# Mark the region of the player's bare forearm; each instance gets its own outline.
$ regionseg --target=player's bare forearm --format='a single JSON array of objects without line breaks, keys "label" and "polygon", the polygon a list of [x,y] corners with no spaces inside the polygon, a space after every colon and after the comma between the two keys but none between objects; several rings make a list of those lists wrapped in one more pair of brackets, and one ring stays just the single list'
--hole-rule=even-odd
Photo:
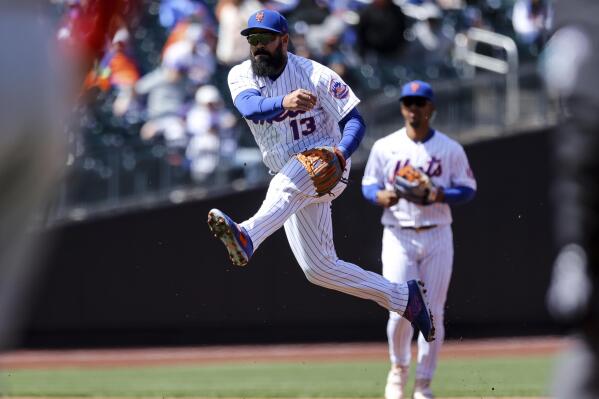
[{"label": "player's bare forearm", "polygon": [[291,92],[286,95],[283,100],[283,108],[287,110],[298,111],[308,111],[312,109],[316,104],[317,98],[314,94],[307,90],[303,89],[298,89]]},{"label": "player's bare forearm", "polygon": [[440,203],[444,202],[445,197],[444,193],[444,189],[441,187],[436,187],[429,193],[428,200],[432,203]]},{"label": "player's bare forearm", "polygon": [[387,190],[380,190],[377,192],[376,199],[377,203],[381,206],[385,208],[388,208],[394,205],[399,201],[399,197],[395,191]]}]

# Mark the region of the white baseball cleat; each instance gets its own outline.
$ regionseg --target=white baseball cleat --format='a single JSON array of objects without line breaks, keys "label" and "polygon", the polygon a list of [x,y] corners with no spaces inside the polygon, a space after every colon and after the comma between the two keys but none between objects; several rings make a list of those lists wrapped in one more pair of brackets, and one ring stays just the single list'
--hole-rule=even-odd
[{"label": "white baseball cleat", "polygon": [[392,367],[388,374],[387,381],[385,389],[385,399],[405,399],[404,392],[405,388],[408,377],[408,367]]},{"label": "white baseball cleat", "polygon": [[434,396],[430,387],[430,380],[416,380],[416,382],[414,390],[413,399],[434,399]]}]

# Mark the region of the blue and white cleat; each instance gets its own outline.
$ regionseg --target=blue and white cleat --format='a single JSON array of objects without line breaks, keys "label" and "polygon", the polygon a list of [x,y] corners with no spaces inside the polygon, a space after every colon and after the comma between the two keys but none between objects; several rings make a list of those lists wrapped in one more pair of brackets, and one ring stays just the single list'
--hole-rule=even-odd
[{"label": "blue and white cleat", "polygon": [[208,214],[208,218],[207,222],[215,237],[222,241],[226,248],[233,265],[238,266],[245,266],[249,261],[253,253],[253,245],[251,240],[244,228],[237,225],[234,221],[221,211],[217,209],[212,209]]},{"label": "blue and white cleat", "polygon": [[409,293],[408,302],[403,317],[410,321],[413,327],[421,332],[428,343],[435,339],[435,330],[434,323],[431,312],[427,307],[426,297],[425,296],[424,283],[418,280],[411,280],[407,282]]}]

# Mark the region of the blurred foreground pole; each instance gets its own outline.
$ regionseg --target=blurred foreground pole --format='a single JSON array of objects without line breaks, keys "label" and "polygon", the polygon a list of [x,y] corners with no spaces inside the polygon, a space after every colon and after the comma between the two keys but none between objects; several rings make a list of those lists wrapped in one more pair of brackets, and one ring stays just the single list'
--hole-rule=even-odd
[{"label": "blurred foreground pole", "polygon": [[553,138],[555,178],[552,195],[555,207],[555,232],[560,251],[555,261],[551,285],[547,296],[549,310],[557,320],[574,329],[577,344],[558,361],[553,392],[557,399],[584,399],[599,398],[599,74],[599,3],[595,0],[562,0],[555,3],[556,29],[544,52],[545,78],[549,92],[560,99],[562,106],[560,121]]},{"label": "blurred foreground pole", "polygon": [[34,219],[57,185],[65,162],[65,138],[61,124],[65,119],[67,87],[61,76],[66,72],[67,65],[59,65],[54,39],[55,35],[48,20],[40,11],[39,5],[31,1],[14,0],[0,2],[0,351],[15,343],[16,333],[29,308],[28,304],[39,261],[36,257],[39,248],[32,233]]},{"label": "blurred foreground pole", "polygon": [[0,352],[17,343],[19,327],[27,314],[41,263],[38,257],[44,244],[39,242],[39,230],[35,223],[44,205],[51,199],[60,181],[66,161],[66,128],[69,121],[69,112],[76,105],[85,74],[102,55],[108,39],[118,27],[118,23],[135,11],[136,0],[80,0],[67,2],[71,9],[62,17],[67,19],[68,34],[61,33],[61,42],[57,41],[57,21],[51,19],[59,7],[48,0],[1,0],[0,5]]}]

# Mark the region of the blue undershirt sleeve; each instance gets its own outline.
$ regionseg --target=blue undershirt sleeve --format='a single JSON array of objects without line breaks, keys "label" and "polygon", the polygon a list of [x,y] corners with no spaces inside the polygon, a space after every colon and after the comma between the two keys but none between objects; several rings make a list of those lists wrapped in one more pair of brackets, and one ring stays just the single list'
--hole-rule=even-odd
[{"label": "blue undershirt sleeve", "polygon": [[362,185],[362,191],[364,198],[368,200],[370,202],[375,205],[379,205],[376,200],[377,196],[377,192],[382,189],[377,183],[372,183],[374,184],[366,185]]},{"label": "blue undershirt sleeve", "polygon": [[342,138],[340,142],[337,146],[347,160],[352,155],[359,145],[364,136],[366,128],[365,122],[355,107],[339,122],[339,126],[342,133]]},{"label": "blue undershirt sleeve", "polygon": [[[444,189],[444,202],[453,205],[460,205],[472,200],[475,195],[476,191],[470,187],[462,186],[457,186]],[[377,192],[382,189],[377,183],[367,185],[363,185],[362,188],[363,197],[373,204],[378,205],[376,198]]]},{"label": "blue undershirt sleeve", "polygon": [[444,198],[443,202],[452,205],[459,205],[468,202],[474,198],[476,191],[470,187],[464,186],[456,186],[444,189]]},{"label": "blue undershirt sleeve", "polygon": [[283,105],[282,105],[284,96],[266,97],[261,96],[259,91],[255,89],[249,89],[243,91],[236,96],[234,103],[236,107],[245,119],[256,120],[265,120],[273,118],[283,111]]}]

